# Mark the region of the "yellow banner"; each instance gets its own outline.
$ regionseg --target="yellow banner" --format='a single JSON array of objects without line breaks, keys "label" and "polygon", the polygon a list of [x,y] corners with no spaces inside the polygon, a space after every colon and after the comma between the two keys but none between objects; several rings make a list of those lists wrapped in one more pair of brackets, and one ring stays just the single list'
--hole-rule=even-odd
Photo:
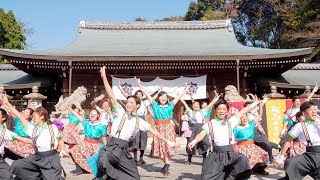
[{"label": "yellow banner", "polygon": [[266,104],[266,115],[267,119],[268,137],[269,141],[278,144],[280,141],[279,135],[280,133],[283,125],[283,121],[284,113],[286,110],[286,100],[268,100]]}]

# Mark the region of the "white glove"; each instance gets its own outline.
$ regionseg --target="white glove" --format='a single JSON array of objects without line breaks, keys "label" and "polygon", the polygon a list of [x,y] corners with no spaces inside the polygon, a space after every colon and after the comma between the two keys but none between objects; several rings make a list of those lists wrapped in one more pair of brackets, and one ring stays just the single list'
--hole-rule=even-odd
[{"label": "white glove", "polygon": [[169,147],[174,147],[175,143],[171,141],[168,141],[167,143]]},{"label": "white glove", "polygon": [[276,162],[280,164],[284,164],[285,157],[282,155],[278,154],[275,159]]},{"label": "white glove", "polygon": [[316,84],[313,90],[313,91],[315,94],[318,90],[319,89],[317,84]]}]

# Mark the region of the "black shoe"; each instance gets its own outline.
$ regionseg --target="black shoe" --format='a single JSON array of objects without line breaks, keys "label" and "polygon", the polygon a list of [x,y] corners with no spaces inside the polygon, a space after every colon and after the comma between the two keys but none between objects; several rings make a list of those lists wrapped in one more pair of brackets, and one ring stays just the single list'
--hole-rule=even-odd
[{"label": "black shoe", "polygon": [[140,159],[138,163],[140,164],[144,164],[143,165],[147,163],[142,159]]}]

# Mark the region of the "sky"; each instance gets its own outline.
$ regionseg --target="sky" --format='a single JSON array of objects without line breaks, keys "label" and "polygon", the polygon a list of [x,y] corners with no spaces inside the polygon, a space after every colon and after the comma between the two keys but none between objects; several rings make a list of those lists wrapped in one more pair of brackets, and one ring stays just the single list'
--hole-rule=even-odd
[{"label": "sky", "polygon": [[27,36],[27,43],[30,49],[35,50],[39,49],[58,48],[63,47],[71,43],[75,38],[77,33],[80,20],[110,21],[114,22],[123,21],[132,21],[137,17],[142,17],[149,21],[162,19],[166,17],[175,16],[184,16],[187,11],[189,4],[192,0],[134,0],[53,0],[49,1],[41,0],[0,0],[0,8],[3,8],[5,12],[12,10],[17,20],[24,22],[28,28],[32,28],[34,32],[32,36]]}]

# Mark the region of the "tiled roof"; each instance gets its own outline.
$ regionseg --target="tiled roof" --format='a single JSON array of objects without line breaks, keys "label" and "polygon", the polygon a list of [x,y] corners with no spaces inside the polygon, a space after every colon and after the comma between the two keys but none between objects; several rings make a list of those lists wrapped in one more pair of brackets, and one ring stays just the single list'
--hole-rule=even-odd
[{"label": "tiled roof", "polygon": [[320,70],[320,63],[301,63],[299,64],[297,64],[294,68],[293,66],[292,70]]},{"label": "tiled roof", "polygon": [[166,30],[164,29],[171,30],[183,30],[190,29],[188,30],[203,29],[210,29],[225,28],[229,25],[231,25],[230,21],[222,20],[217,20],[213,21],[145,21],[123,22],[115,22],[93,21],[80,21],[80,25],[79,28],[82,29],[97,29],[130,30]]},{"label": "tiled roof", "polygon": [[0,70],[2,71],[17,70],[19,69],[17,68],[11,64],[0,64]]},{"label": "tiled roof", "polygon": [[251,47],[242,45],[236,39],[232,26],[228,26],[230,20],[218,20],[214,21],[201,21],[153,22],[113,22],[81,21],[79,31],[75,40],[67,46],[62,48],[39,50],[22,50],[0,49],[0,55],[7,57],[14,57],[32,59],[39,59],[65,61],[69,60],[80,61],[115,61],[115,58],[121,58],[126,57],[139,59],[140,57],[148,59],[154,57],[164,57],[164,59],[177,58],[184,59],[184,57],[200,57],[208,60],[208,58],[220,60],[237,60],[268,59],[304,56],[311,53],[312,48],[290,49],[272,49]]}]

